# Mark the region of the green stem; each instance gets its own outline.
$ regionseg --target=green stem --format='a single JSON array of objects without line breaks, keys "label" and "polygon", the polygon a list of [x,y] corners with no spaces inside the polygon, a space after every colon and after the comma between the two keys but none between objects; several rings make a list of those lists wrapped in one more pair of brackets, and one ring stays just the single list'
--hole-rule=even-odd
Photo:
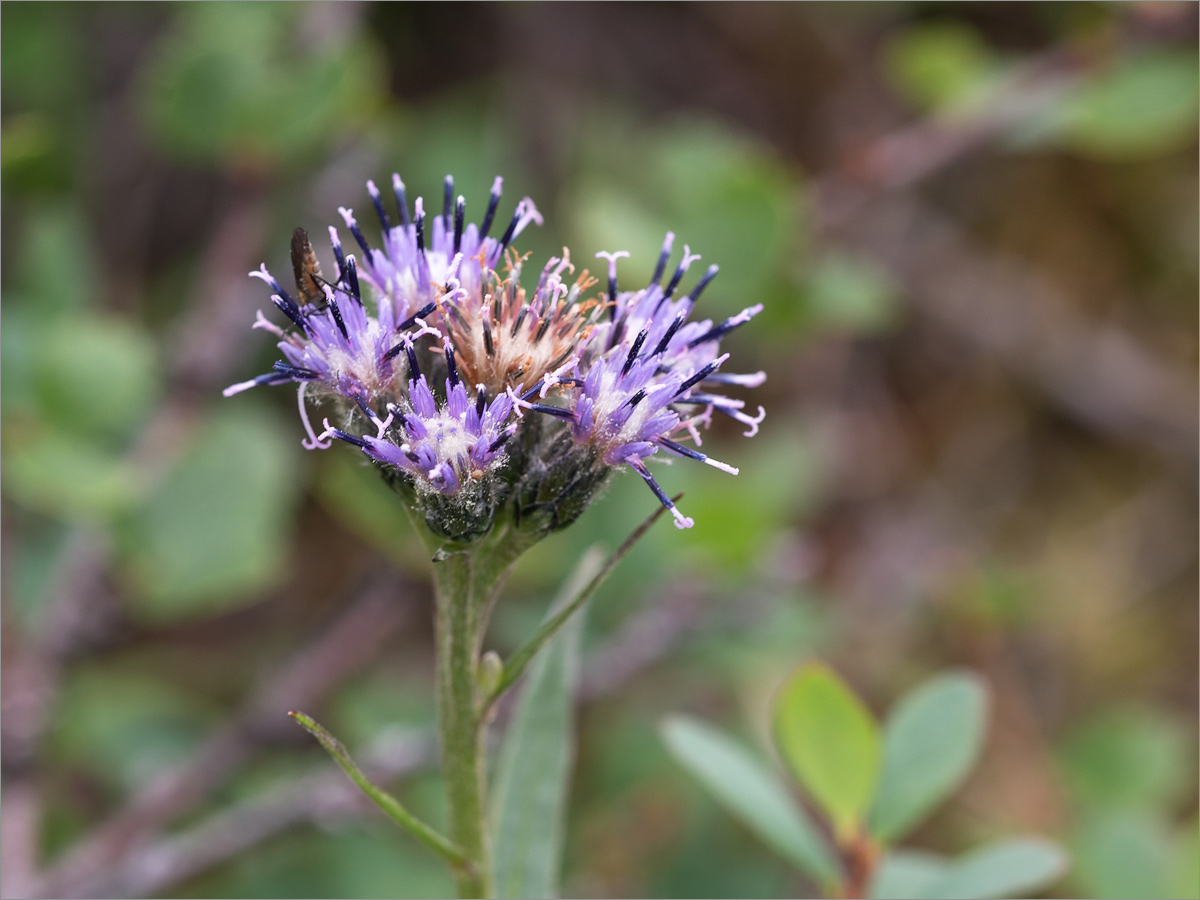
[{"label": "green stem", "polygon": [[491,897],[494,891],[492,864],[487,823],[485,754],[486,720],[479,714],[482,705],[478,677],[481,647],[491,608],[513,563],[534,540],[499,527],[493,535],[465,548],[440,550],[435,557],[436,614],[435,623],[437,649],[436,678],[437,708],[442,767],[447,793],[450,838],[465,854],[471,866],[454,870],[458,890],[461,897]]},{"label": "green stem", "polygon": [[493,895],[492,870],[486,824],[484,730],[477,725],[476,666],[481,627],[478,602],[473,589],[475,554],[467,551],[446,553],[435,566],[437,663],[436,695],[442,769],[447,791],[450,839],[463,850],[472,867],[454,871],[459,897],[482,898]]}]

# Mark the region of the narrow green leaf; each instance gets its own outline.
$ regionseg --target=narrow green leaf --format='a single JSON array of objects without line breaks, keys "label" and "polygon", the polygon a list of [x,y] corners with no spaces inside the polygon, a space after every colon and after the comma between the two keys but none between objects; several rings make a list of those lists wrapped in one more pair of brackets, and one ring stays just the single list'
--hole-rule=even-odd
[{"label": "narrow green leaf", "polygon": [[927,887],[923,896],[929,900],[984,900],[1015,897],[1032,892],[1051,884],[1066,872],[1069,858],[1060,847],[1045,838],[1027,837],[1002,840],[968,852],[954,861],[946,875]]},{"label": "narrow green leaf", "polygon": [[[578,678],[580,648],[584,618],[576,615],[561,626],[530,665],[526,684],[500,750],[491,807],[496,891],[500,898],[547,898],[557,896],[570,773],[574,755],[573,698]],[[546,621],[554,621],[557,614],[570,605],[601,567],[602,554],[594,547],[584,555],[551,608]]]},{"label": "narrow green leaf", "polygon": [[871,802],[878,779],[882,752],[878,726],[868,709],[828,667],[816,662],[803,665],[784,685],[775,706],[775,735],[780,752],[800,782],[829,816],[839,840],[847,839],[855,832]]},{"label": "narrow green leaf", "polygon": [[885,726],[883,774],[870,816],[870,830],[881,841],[890,843],[898,838],[959,786],[975,764],[982,748],[986,724],[987,690],[978,678],[966,673],[948,673],[929,680],[900,700]]},{"label": "narrow green leaf", "polygon": [[928,892],[933,885],[946,876],[950,868],[949,860],[942,856],[922,851],[899,850],[888,854],[879,865],[872,880],[869,896],[875,900],[919,900],[928,896]]},{"label": "narrow green leaf", "polygon": [[[552,614],[547,617],[532,636],[509,657],[504,666],[497,684],[483,705],[485,712],[507,688],[514,684],[534,657],[555,635],[574,614],[579,611],[594,594],[620,562],[665,512],[665,508],[660,506],[628,536],[622,544],[592,576],[577,583],[573,579],[568,583],[575,584],[572,594],[565,594],[552,606]],[[683,495],[678,493],[672,500],[675,504]]]},{"label": "narrow green leaf", "polygon": [[801,806],[790,797],[787,785],[761,761],[719,730],[703,722],[683,716],[675,716],[664,722],[661,731],[664,742],[676,760],[703,784],[724,808],[750,828],[767,844],[827,889],[836,884],[840,876],[840,868],[836,858]]},{"label": "narrow green leaf", "polygon": [[355,784],[395,822],[455,866],[462,866],[468,864],[465,855],[461,849],[409,812],[390,794],[373,784],[353,761],[343,744],[326,729],[306,714],[298,712],[288,712],[290,716],[307,731],[312,734]]}]

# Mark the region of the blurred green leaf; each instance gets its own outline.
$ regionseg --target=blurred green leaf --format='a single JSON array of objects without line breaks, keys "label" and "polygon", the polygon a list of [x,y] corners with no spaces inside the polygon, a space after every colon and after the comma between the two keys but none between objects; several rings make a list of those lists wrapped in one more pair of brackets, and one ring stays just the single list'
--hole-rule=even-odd
[{"label": "blurred green leaf", "polygon": [[830,817],[839,840],[845,840],[856,832],[871,802],[879,777],[882,748],[877,724],[868,709],[834,672],[821,663],[812,662],[804,665],[784,684],[775,705],[775,735],[781,754],[800,782]]},{"label": "blurred green leaf", "polygon": [[788,787],[762,762],[719,730],[703,722],[683,716],[674,716],[662,725],[662,739],[677,761],[702,783],[726,809],[752,830],[766,843],[826,889],[837,883],[840,868],[836,858],[801,806],[789,797]]},{"label": "blurred green leaf", "polygon": [[68,435],[53,431],[39,431],[10,444],[5,450],[4,485],[6,493],[14,499],[32,509],[72,521],[89,521],[106,520],[126,510],[136,501],[140,488],[135,472],[119,455],[105,450],[83,435]]},{"label": "blurred green leaf", "polygon": [[[571,768],[575,754],[574,717],[574,696],[579,674],[579,659],[585,613],[581,610],[549,641],[528,668],[517,709],[505,735],[498,760],[491,804],[495,873],[497,896],[504,898],[546,898],[558,896]],[[585,554],[551,606],[547,619],[567,605],[595,575],[604,561],[598,549]]]},{"label": "blurred green leaf", "polygon": [[126,434],[145,417],[159,389],[160,381],[155,358],[155,346],[150,335],[136,323],[110,316],[79,315],[60,318],[47,331],[36,360],[37,397],[43,413],[66,433],[104,437],[119,437]]},{"label": "blurred green leaf", "polygon": [[961,21],[944,20],[925,23],[900,32],[889,40],[883,51],[884,72],[888,80],[899,92],[919,106],[928,109],[940,109],[963,102],[994,76],[999,66],[996,56],[977,29]]},{"label": "blurred green leaf", "polygon": [[162,41],[142,75],[143,106],[150,129],[165,147],[183,157],[225,163],[284,163],[311,159],[323,148],[343,140],[347,129],[358,127],[380,99],[381,61],[374,45],[362,39],[330,31],[323,35],[302,20],[318,9],[304,4],[269,4],[216,2],[178,8],[174,29]]},{"label": "blurred green leaf", "polygon": [[1183,829],[1176,835],[1169,872],[1169,884],[1165,896],[1182,900],[1200,896],[1200,826],[1194,820],[1191,825]]},{"label": "blurred green leaf", "polygon": [[425,571],[429,564],[429,557],[413,528],[400,498],[384,481],[378,469],[359,453],[321,453],[318,459],[314,488],[321,505],[346,529],[410,570]]},{"label": "blurred green leaf", "polygon": [[798,180],[767,147],[745,135],[707,119],[680,119],[652,130],[616,117],[596,122],[596,132],[582,143],[584,174],[567,191],[567,207],[574,215],[571,244],[585,265],[596,250],[628,250],[632,257],[619,265],[622,285],[645,284],[653,271],[665,232],[677,232],[671,266],[678,264],[684,244],[704,259],[693,266],[683,284],[693,283],[711,262],[721,265],[721,274],[704,295],[699,314],[717,317],[742,309],[784,279],[800,236],[801,189]]},{"label": "blurred green leaf", "polygon": [[1013,897],[1035,891],[1052,883],[1064,874],[1068,866],[1068,857],[1056,844],[1043,838],[1028,837],[1002,840],[968,852],[951,862],[948,873],[924,888],[923,897],[933,900],[984,900]]},{"label": "blurred green leaf", "polygon": [[219,612],[244,603],[281,575],[287,549],[292,509],[302,482],[296,440],[266,409],[243,402],[219,410],[199,426],[193,442],[135,515],[130,527],[130,568],[139,589],[133,605],[138,614],[148,619],[167,621]]},{"label": "blurred green leaf", "polygon": [[1071,842],[1075,863],[1071,879],[1088,897],[1115,898],[1165,897],[1169,888],[1170,842],[1169,831],[1159,816],[1143,812],[1106,812],[1087,816],[1076,830]]},{"label": "blurred green leaf", "polygon": [[1107,808],[1156,809],[1193,790],[1195,750],[1181,726],[1166,715],[1150,708],[1127,707],[1107,710],[1075,730],[1066,740],[1060,755],[1073,796],[1090,805]]},{"label": "blurred green leaf", "polygon": [[8,610],[23,627],[35,632],[41,623],[38,616],[52,604],[46,603],[49,591],[54,587],[64,563],[64,554],[71,545],[68,526],[60,521],[25,515],[18,519],[14,516],[20,527],[10,532],[13,550],[9,559]]},{"label": "blurred green leaf", "polygon": [[3,326],[0,330],[0,406],[6,426],[19,417],[33,420],[40,417],[35,388],[37,362],[44,331],[35,312],[29,309],[10,292],[6,297],[7,304],[3,314]]},{"label": "blurred green leaf", "polygon": [[[780,530],[810,512],[824,489],[821,458],[813,434],[775,422],[768,417],[763,430],[753,441],[735,440],[721,447],[710,446],[706,439],[704,450],[723,461],[741,470],[736,477],[684,460],[653,459],[651,469],[668,493],[685,492],[682,508],[696,523],[687,535],[688,544],[683,548],[673,541],[675,553],[689,548],[695,564],[711,571],[730,574],[753,569]],[[748,413],[758,413],[752,392],[748,397]],[[644,493],[644,485],[633,485]]]},{"label": "blurred green leaf", "polygon": [[974,766],[983,747],[987,710],[987,689],[977,677],[966,673],[946,673],[926,682],[900,700],[889,716],[885,727],[883,773],[870,817],[871,832],[884,843],[894,842],[958,787]]},{"label": "blurred green leaf", "polygon": [[150,672],[142,668],[102,668],[94,666],[73,671],[66,682],[52,745],[62,758],[124,793],[140,788],[167,767],[184,761],[199,743],[214,714],[198,697],[182,690],[160,672]]},{"label": "blurred green leaf", "polygon": [[919,900],[928,896],[932,886],[945,877],[950,868],[950,862],[945,856],[914,850],[898,850],[889,853],[884,857],[874,875],[868,896],[877,900]]},{"label": "blurred green leaf", "polygon": [[807,316],[815,327],[822,329],[846,330],[856,333],[876,333],[890,326],[898,313],[897,290],[885,272],[868,259],[841,253],[831,253],[821,258],[813,265],[804,278],[804,296]]},{"label": "blurred green leaf", "polygon": [[1158,50],[1124,58],[1110,70],[1086,82],[1068,96],[1054,113],[1055,129],[1064,141],[1079,153],[1103,159],[1126,159],[1160,155],[1185,148],[1195,142],[1200,86],[1197,55],[1194,50]]},{"label": "blurred green leaf", "polygon": [[4,26],[0,33],[0,80],[5,111],[36,108],[60,110],[81,97],[86,81],[82,76],[85,58],[83,44],[85,20],[79,15],[83,8],[33,3],[4,5]]},{"label": "blurred green leaf", "polygon": [[76,311],[97,300],[100,270],[82,213],[72,206],[47,206],[32,214],[24,227],[23,246],[19,258],[18,279],[30,311],[44,321],[53,319],[59,313]]}]

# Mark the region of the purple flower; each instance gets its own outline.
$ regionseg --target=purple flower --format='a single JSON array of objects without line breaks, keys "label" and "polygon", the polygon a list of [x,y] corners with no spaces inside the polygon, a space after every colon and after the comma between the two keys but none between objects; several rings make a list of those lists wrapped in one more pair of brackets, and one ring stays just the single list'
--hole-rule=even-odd
[{"label": "purple flower", "polygon": [[[455,256],[461,255],[463,259],[457,277],[465,296],[480,304],[486,273],[496,267],[510,244],[532,221],[541,224],[543,220],[532,201],[526,197],[520,201],[508,226],[499,239],[489,237],[501,195],[502,178],[495,178],[485,216],[479,225],[465,222],[465,198],[460,195],[454,201],[452,176],[445,178],[442,213],[428,220],[422,198],[415,200],[413,217],[410,222],[404,183],[393,174],[393,190],[400,219],[399,224],[393,225],[375,183],[368,181],[367,186],[382,228],[382,249],[370,247],[350,209],[340,207],[339,212],[363,252],[363,277],[377,291],[392,301],[397,322],[413,316],[427,316],[434,312],[438,285],[447,282]],[[339,252],[336,229],[330,228],[331,237],[335,242],[335,253]]]},{"label": "purple flower", "polygon": [[277,362],[272,371],[224,389],[225,397],[264,384],[298,383],[298,407],[308,437],[302,443],[308,450],[330,446],[315,433],[307,416],[306,393],[311,386],[374,408],[402,394],[402,385],[394,360],[404,348],[404,334],[412,341],[424,334],[442,335],[425,317],[440,319],[439,302],[446,308],[470,301],[479,306],[484,279],[511,242],[530,223],[543,221],[530,199],[521,200],[504,234],[497,240],[488,236],[499,202],[502,179],[495,180],[483,222],[464,225],[465,201],[460,195],[451,213],[453,178],[446,176],[443,212],[428,224],[421,197],[415,201],[415,218],[410,222],[403,182],[394,174],[393,186],[401,222],[393,227],[374,182],[367,185],[382,226],[383,250],[371,248],[350,209],[339,210],[363,253],[363,276],[376,295],[368,305],[361,294],[355,255],[345,255],[336,227],[329,230],[338,275],[334,283],[324,279],[308,239],[300,228],[293,237],[292,255],[300,301],[295,300],[264,266],[251,274],[272,288],[271,300],[296,328],[287,332],[258,313],[254,326],[277,334],[284,359]]},{"label": "purple flower", "polygon": [[[373,459],[402,472],[413,485],[430,529],[456,540],[474,540],[490,528],[494,517],[511,499],[517,527],[555,530],[580,515],[613,468],[627,464],[641,476],[683,529],[694,524],[669,499],[646,464],[660,451],[736,474],[738,470],[696,449],[715,412],[730,416],[755,434],[764,414],[749,415],[745,401],[725,394],[728,387],[758,387],[765,373],[723,373],[722,338],[763,310],[758,303],[723,321],[690,320],[698,298],[719,270],[712,265],[685,295],[678,290],[695,257],[688,249],[664,286],[674,236],[668,233],[651,284],[637,291],[619,291],[616,262],[628,252],[596,254],[608,260],[608,291],[587,296],[597,280],[584,271],[575,278],[567,249],[544,265],[532,290],[519,284],[526,259],[510,249],[511,241],[540,216],[531,200],[523,198],[500,237],[490,237],[500,198],[501,179],[496,179],[481,223],[466,223],[464,197],[454,197],[452,178],[446,177],[441,213],[430,217],[418,197],[410,217],[404,184],[392,176],[398,222],[394,223],[374,182],[366,184],[382,228],[378,246],[370,245],[351,209],[339,209],[362,255],[346,255],[336,228],[329,228],[337,277],[326,279],[304,231],[297,229],[291,247],[297,294],[294,299],[264,266],[252,274],[271,287],[271,300],[292,324],[282,328],[259,313],[254,326],[274,333],[283,357],[270,372],[225,389],[228,396],[258,385],[295,382],[307,448],[328,448],[334,438],[354,444]],[[309,393],[340,401],[345,426],[316,433],[307,417]],[[547,427],[520,427],[527,408],[555,418]],[[416,343],[427,335],[442,343],[444,356]],[[445,394],[437,397],[431,387],[444,379]]]},{"label": "purple flower", "polygon": [[627,253],[597,254],[609,260],[609,321],[595,329],[587,355],[575,369],[579,377],[563,380],[568,386],[566,407],[528,402],[528,395],[519,399],[522,405],[569,421],[576,444],[587,444],[599,450],[607,465],[627,464],[641,476],[674,517],[678,528],[690,527],[694,522],[677,510],[648,469],[644,460],[661,451],[699,461],[735,475],[738,470],[678,442],[675,437],[690,436],[698,446],[701,442],[698,426],[710,424],[712,411],[722,412],[748,425],[747,436],[755,434],[765,412],[753,417],[744,413],[744,402],[713,391],[723,385],[759,386],[766,374],[728,375],[718,371],[729,355],[719,353],[719,340],[762,310],[760,303],[720,323],[687,321],[698,297],[719,270],[712,266],[687,295],[675,299],[675,292],[691,263],[698,259],[685,248],[683,258],[666,288],[660,284],[675,236],[668,233],[653,280],[647,287],[635,292],[618,292],[615,260]]},{"label": "purple flower", "polygon": [[[438,404],[423,374],[408,382],[408,401],[402,404],[389,404],[387,417],[381,420],[367,406],[364,410],[377,429],[377,436],[356,436],[332,427],[325,420],[326,432],[321,436],[337,438],[360,447],[366,455],[413,475],[419,488],[431,487],[447,495],[455,495],[462,486],[484,479],[516,429],[516,424],[505,426],[513,407],[507,394],[498,395],[489,405],[484,387],[479,385],[472,400],[458,374],[452,349],[447,341],[445,349],[450,376],[446,379],[446,402]],[[410,341],[406,345],[412,370],[418,371],[411,345]],[[396,434],[396,441],[386,438],[390,430]]]}]

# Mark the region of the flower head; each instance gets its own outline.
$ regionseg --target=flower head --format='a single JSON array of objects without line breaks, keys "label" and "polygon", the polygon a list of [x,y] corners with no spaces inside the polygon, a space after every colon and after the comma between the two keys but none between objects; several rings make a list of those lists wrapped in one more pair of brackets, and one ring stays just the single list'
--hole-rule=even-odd
[{"label": "flower head", "polygon": [[[495,181],[481,223],[465,223],[465,198],[454,198],[452,178],[446,177],[441,214],[429,217],[419,197],[410,218],[404,183],[392,176],[398,221],[394,224],[374,183],[367,188],[381,225],[379,246],[370,245],[351,209],[339,210],[362,255],[345,254],[336,228],[329,228],[336,278],[326,279],[304,231],[297,229],[291,248],[297,295],[294,299],[264,266],[251,275],[271,286],[271,300],[290,322],[290,328],[274,324],[259,313],[255,325],[274,333],[283,357],[270,372],[226,389],[227,396],[257,385],[295,382],[309,449],[326,448],[336,439],[353,444],[407,487],[433,530],[457,541],[482,536],[510,497],[517,527],[545,531],[565,526],[583,511],[612,471],[627,465],[644,479],[681,528],[693,525],[668,497],[646,464],[661,451],[736,474],[738,470],[696,449],[715,411],[733,417],[755,434],[764,414],[748,415],[744,401],[725,395],[728,387],[757,387],[764,373],[726,374],[720,340],[762,310],[758,303],[723,321],[690,320],[698,299],[718,271],[712,265],[685,295],[679,287],[697,257],[686,248],[672,276],[663,284],[675,236],[667,234],[651,284],[634,292],[618,290],[617,262],[626,252],[596,254],[609,262],[607,291],[589,295],[597,281],[585,270],[575,277],[568,250],[545,263],[532,289],[520,284],[526,258],[511,249],[512,240],[540,216],[531,200],[523,198],[499,239],[490,236],[500,199],[501,179]],[[343,418],[317,435],[308,420],[308,400],[332,401]]]},{"label": "flower head", "polygon": [[760,303],[717,325],[710,320],[687,322],[697,299],[719,270],[712,266],[686,296],[675,299],[675,292],[691,264],[698,259],[685,246],[683,257],[666,288],[660,284],[675,236],[667,234],[655,274],[647,288],[632,292],[618,291],[616,261],[623,254],[598,253],[609,261],[609,321],[596,329],[590,352],[576,370],[580,376],[570,380],[566,407],[529,403],[530,408],[569,420],[575,443],[596,448],[607,465],[627,464],[644,479],[662,503],[671,511],[679,528],[690,527],[694,522],[675,508],[644,462],[659,451],[695,460],[736,475],[738,470],[676,440],[689,435],[697,445],[701,443],[698,426],[710,424],[712,411],[722,412],[750,426],[749,434],[755,433],[763,415],[761,406],[757,418],[744,414],[744,402],[712,392],[720,384],[756,386],[766,379],[764,373],[727,376],[718,371],[729,355],[718,355],[720,339],[762,310]]}]

